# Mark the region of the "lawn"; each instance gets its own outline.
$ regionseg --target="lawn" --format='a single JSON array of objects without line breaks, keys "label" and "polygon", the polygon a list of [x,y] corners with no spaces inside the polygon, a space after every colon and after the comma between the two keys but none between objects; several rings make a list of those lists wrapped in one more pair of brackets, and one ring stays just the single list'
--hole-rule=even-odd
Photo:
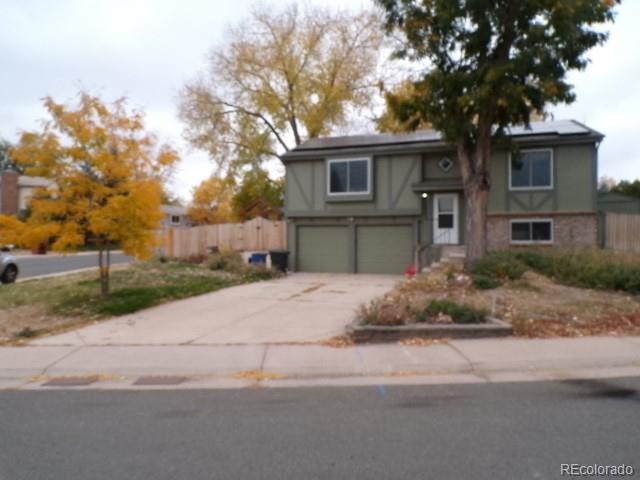
[{"label": "lawn", "polygon": [[212,269],[210,263],[195,264],[172,261],[152,261],[133,264],[128,267],[115,269],[111,276],[111,295],[107,298],[101,298],[99,282],[96,273],[83,273],[24,282],[0,287],[0,343],[16,343],[32,337],[59,332],[114,316],[123,315],[171,301],[211,292],[232,286],[273,277],[274,272],[254,270],[249,268],[230,271]]},{"label": "lawn", "polygon": [[433,271],[404,281],[389,293],[360,308],[358,315],[362,324],[381,325],[399,325],[423,322],[436,323],[457,323],[452,305],[457,305],[466,312],[482,312],[512,323],[515,335],[531,337],[640,334],[640,298],[637,280],[640,276],[640,256],[622,256],[600,251],[566,252],[551,252],[501,253],[491,257],[472,275],[466,275],[459,264],[444,264]]}]

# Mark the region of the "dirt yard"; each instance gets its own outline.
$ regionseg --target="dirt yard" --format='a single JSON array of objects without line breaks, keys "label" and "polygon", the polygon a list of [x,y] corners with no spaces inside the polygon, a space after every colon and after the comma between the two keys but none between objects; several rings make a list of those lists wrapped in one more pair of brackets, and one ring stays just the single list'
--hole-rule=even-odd
[{"label": "dirt yard", "polygon": [[[560,285],[541,275],[528,271],[519,279],[492,290],[479,290],[474,287],[470,277],[462,273],[460,266],[449,265],[432,272],[406,280],[380,300],[376,307],[380,317],[385,317],[383,305],[396,305],[392,312],[406,317],[402,323],[413,323],[413,313],[434,299],[443,299],[485,310],[492,316],[508,321],[513,325],[515,334],[519,336],[536,337],[607,335],[640,335],[640,296],[601,290],[592,290]],[[379,324],[394,323],[384,318],[380,318]],[[369,306],[369,311],[375,307]]]}]

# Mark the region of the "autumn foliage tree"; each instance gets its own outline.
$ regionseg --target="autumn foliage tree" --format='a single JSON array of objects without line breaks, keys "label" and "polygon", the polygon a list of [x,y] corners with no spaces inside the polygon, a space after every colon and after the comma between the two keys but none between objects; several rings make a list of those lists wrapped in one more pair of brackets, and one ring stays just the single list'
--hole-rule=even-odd
[{"label": "autumn foliage tree", "polygon": [[345,125],[353,113],[370,107],[378,92],[378,70],[384,33],[380,16],[367,10],[354,13],[309,6],[300,7],[294,3],[282,8],[263,4],[252,9],[248,18],[228,31],[229,41],[213,49],[210,54],[207,73],[195,81],[186,84],[180,96],[179,111],[185,126],[185,136],[193,146],[207,152],[217,167],[215,174],[235,174],[241,170],[259,167],[307,139],[330,133],[333,129]]},{"label": "autumn foliage tree", "polygon": [[392,95],[389,102],[400,122],[410,122],[405,126],[410,129],[417,128],[420,122],[429,122],[456,151],[461,169],[467,207],[466,230],[467,267],[486,254],[487,247],[487,221],[488,197],[491,185],[489,163],[495,141],[503,138],[510,125],[528,125],[533,116],[543,114],[546,105],[571,102],[576,98],[566,77],[568,71],[584,69],[588,63],[586,52],[605,41],[608,35],[600,28],[602,24],[613,20],[616,0],[376,0],[384,10],[388,31],[403,40],[395,55],[420,63],[423,71],[413,82],[413,93],[407,98]]},{"label": "autumn foliage tree", "polygon": [[128,254],[144,259],[150,255],[155,241],[154,229],[158,228],[163,215],[160,209],[163,183],[172,166],[178,159],[176,152],[167,145],[159,145],[155,137],[145,131],[142,111],[129,111],[124,98],[107,105],[98,98],[82,92],[73,107],[57,103],[48,97],[43,102],[50,118],[44,123],[41,132],[24,132],[16,148],[12,150],[12,156],[18,164],[28,166],[26,173],[55,179],[55,187],[39,190],[30,202],[31,214],[25,224],[15,224],[13,229],[20,229],[20,242],[32,246],[52,239],[51,249],[63,252],[74,251],[89,241],[99,249],[101,292],[105,296],[109,291],[110,251],[116,243]]},{"label": "autumn foliage tree", "polygon": [[261,169],[254,169],[245,174],[241,184],[237,189],[232,199],[232,204],[235,216],[240,221],[245,221],[257,217],[261,217],[273,220],[277,220],[282,218],[282,210],[284,202],[284,178],[279,178],[274,180],[270,178],[267,172]]},{"label": "autumn foliage tree", "polygon": [[192,201],[188,209],[188,214],[193,221],[198,224],[216,224],[233,222],[235,218],[233,213],[232,204],[232,198],[234,194],[235,183],[233,178],[212,176],[202,182],[192,190]]}]

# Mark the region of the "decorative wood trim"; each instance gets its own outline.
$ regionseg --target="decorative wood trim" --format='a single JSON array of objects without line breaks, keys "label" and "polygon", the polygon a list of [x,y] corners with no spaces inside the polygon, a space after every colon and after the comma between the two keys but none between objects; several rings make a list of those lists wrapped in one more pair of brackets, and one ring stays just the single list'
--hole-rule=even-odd
[{"label": "decorative wood trim", "polygon": [[408,185],[412,175],[417,165],[419,159],[415,157],[408,171],[405,175],[404,179],[390,206],[393,210],[395,208],[402,194],[408,189]]},{"label": "decorative wood trim", "polygon": [[[296,173],[294,168],[291,168],[290,171],[292,175],[294,182],[299,189],[302,196],[309,210],[312,210],[312,205],[307,196],[305,191],[302,187],[301,183]],[[310,166],[313,167],[313,165]]]}]

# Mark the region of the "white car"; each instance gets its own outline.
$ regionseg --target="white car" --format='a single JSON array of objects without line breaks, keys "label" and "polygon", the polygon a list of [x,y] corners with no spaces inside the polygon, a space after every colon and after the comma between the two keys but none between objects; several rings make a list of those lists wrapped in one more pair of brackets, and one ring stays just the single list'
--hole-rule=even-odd
[{"label": "white car", "polygon": [[0,253],[0,282],[4,284],[14,283],[18,276],[19,271],[18,266],[16,260],[7,250],[3,249]]}]

